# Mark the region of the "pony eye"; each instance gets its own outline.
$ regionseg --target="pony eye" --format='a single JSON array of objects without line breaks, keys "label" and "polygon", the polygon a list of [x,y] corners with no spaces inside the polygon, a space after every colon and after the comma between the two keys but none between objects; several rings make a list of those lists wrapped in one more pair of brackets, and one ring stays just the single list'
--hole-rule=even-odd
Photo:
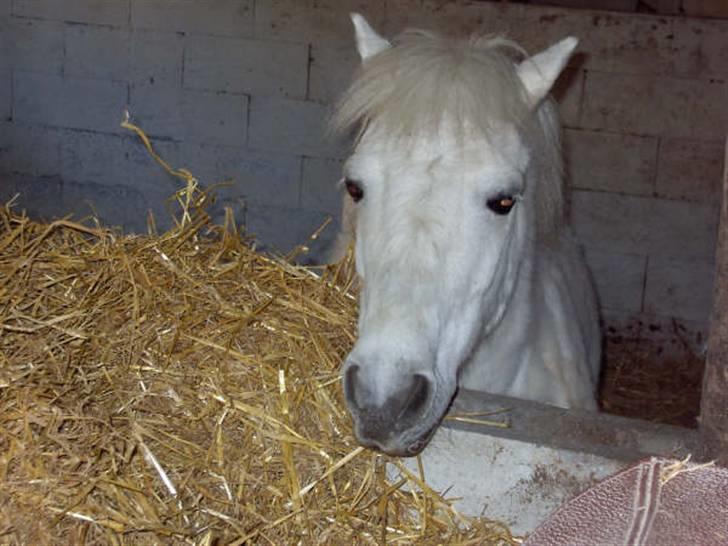
[{"label": "pony eye", "polygon": [[360,201],[364,196],[364,190],[358,182],[353,181],[347,178],[344,183],[346,188],[347,192],[355,203]]},{"label": "pony eye", "polygon": [[496,214],[501,215],[507,215],[511,210],[515,204],[516,201],[514,197],[507,195],[501,195],[494,198],[490,199],[486,202],[487,206],[490,210]]}]

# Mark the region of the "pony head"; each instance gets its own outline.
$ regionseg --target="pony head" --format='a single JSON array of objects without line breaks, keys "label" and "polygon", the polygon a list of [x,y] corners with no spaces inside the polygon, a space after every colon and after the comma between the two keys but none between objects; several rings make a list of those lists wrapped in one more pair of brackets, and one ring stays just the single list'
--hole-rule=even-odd
[{"label": "pony head", "polygon": [[353,14],[357,47],[363,62],[359,72],[338,105],[332,124],[338,130],[358,129],[355,147],[344,167],[344,184],[354,207],[356,240],[355,253],[357,270],[362,282],[358,340],[342,367],[345,396],[360,443],[394,455],[413,455],[422,450],[446,413],[457,389],[458,377],[477,342],[490,334],[503,317],[534,241],[550,239],[561,225],[561,166],[558,145],[558,124],[546,97],[577,43],[571,37],[528,59],[514,43],[498,37],[458,42],[420,31],[407,31],[394,44],[377,34],[361,15]]}]

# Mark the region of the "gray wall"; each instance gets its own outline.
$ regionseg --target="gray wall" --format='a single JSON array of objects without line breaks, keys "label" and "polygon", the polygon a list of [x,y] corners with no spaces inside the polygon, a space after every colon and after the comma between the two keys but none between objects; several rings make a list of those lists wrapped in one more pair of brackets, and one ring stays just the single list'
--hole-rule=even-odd
[{"label": "gray wall", "polygon": [[728,123],[728,22],[474,2],[409,0],[0,0],[2,47],[0,59],[0,199],[19,191],[21,204],[35,215],[86,214],[93,207],[104,221],[132,230],[145,230],[147,209],[166,219],[164,200],[178,187],[118,125],[125,107],[151,136],[160,152],[175,165],[187,167],[207,184],[230,178],[234,183],[222,191],[222,199],[260,240],[286,250],[304,238],[329,214],[338,214],[339,198],[335,189],[343,148],[325,140],[321,128],[333,99],[357,64],[347,12],[353,8],[365,12],[376,27],[389,34],[413,24],[458,33],[481,30],[505,31],[533,52],[570,33],[581,37],[580,51],[557,89],[569,162],[573,222],[585,244],[608,322],[624,327],[639,319],[664,326],[675,316],[692,331],[705,329],[711,293],[723,141]]}]

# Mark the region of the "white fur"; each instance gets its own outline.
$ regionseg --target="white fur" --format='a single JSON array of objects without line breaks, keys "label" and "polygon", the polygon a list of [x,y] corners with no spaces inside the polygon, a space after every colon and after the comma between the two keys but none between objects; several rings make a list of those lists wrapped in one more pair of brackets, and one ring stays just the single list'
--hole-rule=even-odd
[{"label": "white fur", "polygon": [[[341,130],[358,124],[361,130],[354,152],[345,164],[345,176],[362,184],[366,196],[358,205],[346,204],[348,223],[356,234],[356,265],[364,286],[360,301],[359,338],[344,367],[355,365],[373,405],[383,404],[415,374],[427,377],[434,385],[433,401],[422,416],[421,423],[392,441],[410,445],[440,421],[458,385],[568,407],[596,408],[594,393],[599,370],[600,338],[595,300],[587,269],[564,221],[558,121],[551,103],[544,98],[576,44],[568,39],[530,59],[518,59],[519,47],[500,38],[452,43],[431,34],[411,32],[367,59],[357,79],[341,101],[335,122]],[[518,202],[508,216],[498,216],[486,208],[486,200],[500,194],[512,194]],[[376,40],[357,26],[359,50],[369,52]]]}]

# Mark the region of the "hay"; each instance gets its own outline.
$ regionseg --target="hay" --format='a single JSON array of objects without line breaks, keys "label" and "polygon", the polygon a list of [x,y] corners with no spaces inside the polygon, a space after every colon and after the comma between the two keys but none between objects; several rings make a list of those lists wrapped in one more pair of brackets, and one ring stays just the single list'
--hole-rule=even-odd
[{"label": "hay", "polygon": [[[224,226],[211,226],[204,209],[212,197],[199,189],[190,174],[186,188],[175,197],[185,206],[175,228],[160,236],[124,236],[96,225],[62,220],[47,224],[33,222],[7,205],[0,212],[0,543],[21,544],[480,544],[515,544],[506,527],[488,520],[464,518],[445,499],[394,459],[357,447],[342,399],[338,368],[354,339],[356,310],[351,256],[336,266],[315,271],[255,252],[228,213]],[[387,466],[399,467],[399,476],[393,480]]]}]

